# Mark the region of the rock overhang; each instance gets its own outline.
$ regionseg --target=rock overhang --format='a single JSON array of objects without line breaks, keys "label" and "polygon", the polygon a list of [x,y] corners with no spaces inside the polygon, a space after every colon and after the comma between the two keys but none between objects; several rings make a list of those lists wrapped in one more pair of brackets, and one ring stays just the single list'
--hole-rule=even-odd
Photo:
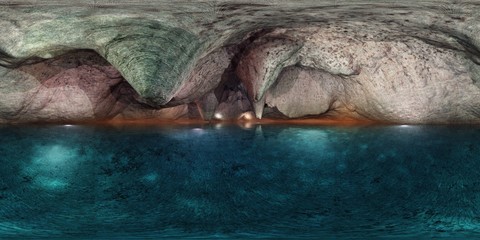
[{"label": "rock overhang", "polygon": [[[11,1],[9,5],[3,4],[1,9],[2,19],[0,27],[9,33],[0,37],[1,63],[15,72],[19,66],[37,62],[41,59],[52,58],[76,49],[90,49],[95,51],[115,67],[138,94],[135,98],[139,105],[160,109],[177,105],[195,104],[198,111],[217,108],[223,100],[233,108],[238,105],[232,97],[233,91],[246,96],[257,116],[261,118],[264,107],[271,108],[288,117],[301,117],[313,114],[407,123],[456,122],[479,122],[480,111],[477,106],[480,101],[478,86],[480,33],[479,4],[473,1],[385,1],[373,3],[369,1],[272,1],[258,3],[229,1],[166,2],[150,1],[135,2],[129,1],[87,1],[75,2],[45,1],[35,4],[25,1]],[[223,83],[232,78],[239,86],[227,88]],[[205,96],[215,91],[217,102]],[[21,99],[20,93],[14,98],[4,98],[5,102]],[[9,110],[2,114],[18,115],[18,111]],[[214,106],[202,103],[207,98]],[[285,84],[286,78],[296,84]]]}]

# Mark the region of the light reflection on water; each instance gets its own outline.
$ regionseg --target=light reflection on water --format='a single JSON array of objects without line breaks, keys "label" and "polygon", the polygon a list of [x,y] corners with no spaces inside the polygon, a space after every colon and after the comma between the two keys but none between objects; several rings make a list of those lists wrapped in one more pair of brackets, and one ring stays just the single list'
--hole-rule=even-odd
[{"label": "light reflection on water", "polygon": [[240,237],[315,237],[328,238],[359,237],[363,238],[382,237],[389,238],[480,237],[480,153],[479,126],[407,126],[333,127],[270,126],[246,128],[223,126],[162,127],[36,126],[0,126],[0,237],[120,238],[197,237],[219,238]]}]

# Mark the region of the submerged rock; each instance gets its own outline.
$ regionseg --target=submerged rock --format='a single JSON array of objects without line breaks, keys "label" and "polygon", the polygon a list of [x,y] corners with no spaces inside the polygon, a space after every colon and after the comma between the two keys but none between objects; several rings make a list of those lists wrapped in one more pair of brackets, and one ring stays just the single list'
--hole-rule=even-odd
[{"label": "submerged rock", "polygon": [[220,114],[222,119],[236,119],[246,112],[254,111],[257,118],[272,110],[285,117],[321,117],[352,118],[404,123],[467,123],[480,122],[480,4],[473,2],[460,3],[456,1],[423,2],[411,1],[373,3],[369,1],[266,1],[261,3],[221,1],[133,3],[129,1],[109,2],[96,1],[93,5],[74,2],[43,1],[36,4],[21,0],[0,6],[0,29],[7,34],[0,35],[0,122],[35,121],[57,121],[152,118],[173,119],[189,116],[209,120]]}]

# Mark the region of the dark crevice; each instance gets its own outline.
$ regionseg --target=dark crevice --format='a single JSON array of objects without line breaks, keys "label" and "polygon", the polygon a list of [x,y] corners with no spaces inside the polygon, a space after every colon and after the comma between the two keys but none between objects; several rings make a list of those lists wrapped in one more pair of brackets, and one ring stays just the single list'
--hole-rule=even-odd
[{"label": "dark crevice", "polygon": [[479,64],[480,64],[480,51],[476,46],[472,44],[467,36],[462,37],[460,36],[451,36],[457,40],[457,42],[463,46],[467,54],[474,63]]},{"label": "dark crevice", "polygon": [[283,120],[290,119],[290,118],[284,114],[276,107],[270,107],[266,104],[265,104],[262,116],[264,118],[281,119],[285,119]]},{"label": "dark crevice", "polygon": [[273,29],[261,29],[248,34],[251,35],[239,44],[226,46],[226,51],[234,53],[230,63],[222,75],[222,80],[214,90],[215,95],[219,103],[225,101],[228,96],[227,94],[224,94],[224,92],[229,91],[241,91],[247,97],[247,93],[243,85],[235,72],[240,61],[245,54],[248,48],[254,41],[263,36],[273,31]]},{"label": "dark crevice", "polygon": [[440,48],[457,51],[463,51],[460,49],[456,48],[453,46],[449,44],[445,43],[430,39],[424,37],[416,36],[412,36],[412,37],[422,41],[433,46]]},{"label": "dark crevice", "polygon": [[[213,116],[212,110],[222,112],[223,119],[236,119],[238,114],[240,114],[246,111],[253,111],[252,105],[248,97],[247,91],[241,82],[236,73],[237,66],[247,50],[252,43],[259,38],[273,31],[273,29],[261,29],[247,33],[243,41],[224,46],[224,49],[231,57],[229,65],[223,71],[220,82],[218,84],[212,91],[208,92],[203,96],[198,98],[188,105],[189,118],[208,120]],[[209,100],[208,95],[213,93],[216,101]],[[173,106],[171,102],[175,102],[174,98],[170,103],[164,106]],[[225,104],[219,109],[221,104]],[[227,105],[229,109],[224,109]]]},{"label": "dark crevice", "polygon": [[32,57],[24,59],[20,59],[16,58],[13,56],[0,49],[0,66],[3,67],[7,68],[11,68],[11,69],[19,67],[23,65],[33,64],[46,60],[46,59],[38,57]]}]

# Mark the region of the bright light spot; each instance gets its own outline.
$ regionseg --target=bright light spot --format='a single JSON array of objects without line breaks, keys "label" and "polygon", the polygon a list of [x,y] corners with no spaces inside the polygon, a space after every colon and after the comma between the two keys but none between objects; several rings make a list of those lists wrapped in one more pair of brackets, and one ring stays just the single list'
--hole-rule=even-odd
[{"label": "bright light spot", "polygon": [[64,188],[69,185],[68,184],[68,183],[59,179],[45,176],[38,176],[35,180],[36,183],[46,189],[53,190],[59,190]]},{"label": "bright light spot", "polygon": [[[27,226],[20,226],[15,223],[5,221],[1,221],[3,222],[0,222],[0,229],[3,231],[7,230],[7,235],[8,233],[8,231],[17,232],[33,232],[33,230],[31,227]],[[22,225],[24,225],[23,223]]]},{"label": "bright light spot", "polygon": [[66,124],[63,126],[68,127],[72,127],[74,125]]},{"label": "bright light spot", "polygon": [[35,152],[32,156],[30,162],[24,166],[22,170],[25,175],[30,176],[34,184],[43,189],[55,191],[61,190],[67,188],[73,173],[79,165],[79,161],[82,159],[78,152],[77,148],[66,146],[62,144],[53,144],[51,145],[40,145],[34,146]]},{"label": "bright light spot", "polygon": [[192,131],[196,134],[201,135],[205,133],[205,130],[201,128],[193,128]]},{"label": "bright light spot", "polygon": [[254,113],[250,111],[246,112],[245,112],[241,114],[238,118],[238,119],[249,120],[253,120],[254,118]]},{"label": "bright light spot", "polygon": [[410,125],[401,125],[398,127],[404,127],[402,128],[406,127],[410,127]]},{"label": "bright light spot", "polygon": [[334,153],[330,146],[331,141],[329,135],[330,135],[328,130],[316,129],[308,129],[296,128],[292,127],[284,130],[276,137],[279,139],[287,139],[288,143],[288,148],[295,149],[294,151],[298,153],[302,152],[301,155],[309,156],[313,156],[317,155],[321,152],[322,159],[330,159],[331,156],[333,160]]},{"label": "bright light spot", "polygon": [[239,122],[239,126],[244,129],[252,129],[255,125],[251,122]]},{"label": "bright light spot", "polygon": [[40,157],[35,160],[40,163],[45,163],[56,164],[65,162],[74,158],[78,156],[76,151],[66,147],[59,145],[53,145],[40,150],[39,153]]},{"label": "bright light spot", "polygon": [[220,113],[215,113],[214,116],[215,119],[223,119],[223,115]]},{"label": "bright light spot", "polygon": [[148,182],[153,182],[157,180],[158,176],[158,174],[156,173],[151,173],[146,175],[143,177],[143,181],[144,180]]}]

